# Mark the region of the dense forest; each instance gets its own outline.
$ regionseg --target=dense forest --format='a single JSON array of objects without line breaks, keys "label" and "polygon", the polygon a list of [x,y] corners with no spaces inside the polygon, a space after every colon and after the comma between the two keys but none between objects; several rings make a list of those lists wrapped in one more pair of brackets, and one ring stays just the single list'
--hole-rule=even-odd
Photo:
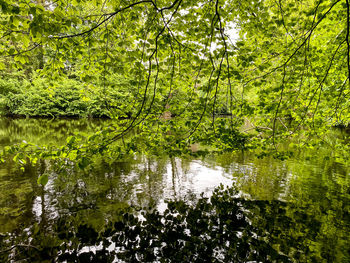
[{"label": "dense forest", "polygon": [[[74,176],[84,176],[98,167],[115,167],[115,162],[129,161],[136,156],[168,156],[174,172],[176,165],[175,157],[184,156],[191,158],[245,152],[257,157],[283,161],[293,157],[336,162],[328,171],[345,172],[336,165],[348,165],[349,154],[350,102],[350,0],[190,0],[0,0],[0,117],[19,120],[30,119],[25,125],[19,121],[10,125],[6,118],[0,122],[14,134],[23,129],[42,136],[29,141],[13,137],[0,151],[0,164],[33,174],[37,169],[34,188],[46,189],[50,178],[60,174],[74,178],[76,185],[81,181]],[[118,211],[118,221],[101,230],[79,225],[69,214],[65,221],[60,219],[50,234],[55,241],[46,259],[54,257],[59,261],[85,262],[78,252],[74,255],[67,252],[80,249],[82,244],[110,244],[112,235],[120,235],[113,241],[128,240],[124,253],[115,250],[115,254],[88,254],[86,258],[112,262],[115,256],[130,261],[150,262],[163,259],[162,255],[178,250],[167,262],[215,262],[216,253],[226,255],[221,262],[245,262],[252,260],[271,262],[339,262],[349,258],[344,249],[345,236],[335,247],[337,254],[324,240],[336,234],[337,225],[328,226],[326,217],[318,222],[317,216],[328,210],[327,201],[337,214],[342,231],[349,234],[349,227],[344,225],[349,218],[349,179],[340,178],[338,183],[344,186],[339,190],[338,184],[326,183],[321,190],[331,191],[338,202],[326,200],[318,205],[312,195],[302,204],[282,200],[257,202],[238,197],[239,190],[218,188],[211,199],[201,197],[194,206],[179,202],[171,203],[164,217],[154,210],[144,213],[145,221],[139,220],[128,207]],[[53,120],[79,119],[71,134],[65,133],[65,122],[49,123]],[[265,233],[275,213],[282,213],[281,223],[276,219],[277,232]],[[0,246],[6,253],[0,260],[11,258],[9,250],[0,231]],[[18,259],[43,257],[35,250],[21,253]],[[74,242],[60,229],[71,223],[73,227]],[[186,242],[161,246],[169,239],[183,238]],[[48,237],[36,230],[30,230],[39,242]],[[227,238],[237,241],[235,249],[225,247]],[[296,220],[292,230],[282,228],[291,220]],[[207,236],[203,237],[196,229],[196,221]],[[137,242],[134,235],[144,238],[148,243]],[[28,239],[26,231],[17,238]],[[187,216],[193,220],[181,225]],[[188,230],[193,233],[193,241],[187,234]],[[333,214],[327,217],[336,220],[337,216]],[[60,248],[63,239],[67,247]],[[105,124],[95,125],[96,119]],[[282,240],[287,235],[289,244]],[[225,252],[216,252],[216,246]],[[219,214],[225,221],[217,220]]]}]

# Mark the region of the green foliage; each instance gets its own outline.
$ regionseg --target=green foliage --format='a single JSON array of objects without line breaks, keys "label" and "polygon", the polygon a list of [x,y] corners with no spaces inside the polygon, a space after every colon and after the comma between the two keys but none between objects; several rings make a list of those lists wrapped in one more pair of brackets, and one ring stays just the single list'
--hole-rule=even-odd
[{"label": "green foliage", "polygon": [[2,99],[10,93],[17,93],[20,89],[22,83],[15,79],[1,79],[0,82],[0,92]]},{"label": "green foliage", "polygon": [[[73,1],[69,4],[60,0],[49,6],[42,1],[35,2],[27,0],[16,3],[6,0],[2,0],[0,30],[3,34],[0,43],[2,48],[0,66],[10,75],[22,69],[30,83],[17,84],[3,83],[0,105],[9,114],[32,116],[75,116],[110,117],[120,121],[98,133],[89,140],[79,140],[61,149],[45,148],[46,156],[57,158],[71,158],[85,168],[86,158],[98,153],[120,156],[138,151],[151,153],[164,152],[175,155],[189,152],[188,147],[193,143],[208,144],[206,150],[223,151],[260,147],[261,156],[269,154],[281,159],[288,158],[290,150],[282,148],[285,140],[296,140],[298,145],[322,144],[322,137],[335,125],[348,126],[350,116],[348,104],[350,66],[349,43],[349,4],[345,1],[322,1],[308,0],[297,2],[289,0],[279,1],[242,2],[239,6],[233,1],[152,1],[122,2],[115,0],[105,2],[97,1]],[[132,131],[136,133],[135,137],[117,143]]]},{"label": "green foliage", "polygon": [[21,91],[22,86],[27,84],[24,73],[22,71],[14,72],[9,73],[3,70],[0,74],[1,78],[0,79],[0,114],[4,113],[6,110],[7,104],[6,106],[7,97],[11,94],[15,94]]},{"label": "green foliage", "polygon": [[[92,127],[95,132],[67,134],[56,132],[58,125],[42,133],[59,139],[56,144],[44,143],[40,140],[27,142],[12,136],[0,155],[0,162],[17,163],[14,177],[31,170],[37,170],[32,179],[25,178],[21,188],[13,193],[9,192],[10,183],[1,188],[12,208],[5,207],[1,212],[15,217],[24,212],[23,200],[36,200],[31,191],[40,187],[42,208],[52,186],[70,197],[66,200],[57,195],[67,205],[55,210],[61,213],[58,218],[52,217],[49,229],[43,213],[40,223],[29,222],[26,232],[14,223],[11,227],[21,234],[8,233],[0,236],[0,260],[97,261],[112,262],[117,259],[129,261],[196,262],[210,261],[225,262],[263,261],[292,262],[349,262],[348,243],[349,200],[347,179],[339,177],[329,183],[308,174],[314,167],[301,168],[301,178],[293,178],[283,169],[270,176],[273,165],[257,171],[265,176],[237,176],[237,182],[253,199],[241,198],[235,188],[217,189],[211,198],[201,198],[191,205],[180,200],[169,202],[163,214],[156,212],[152,198],[147,204],[150,209],[140,214],[127,204],[130,188],[117,188],[131,183],[122,177],[130,167],[118,164],[119,172],[107,170],[118,160],[132,159],[141,152],[147,155],[195,156],[257,148],[254,154],[261,157],[268,155],[283,160],[302,150],[306,159],[328,158],[346,165],[350,151],[348,134],[329,140],[330,127],[349,125],[349,48],[348,1],[248,1],[237,3],[233,1],[142,1],[138,2],[102,1],[57,1],[48,7],[41,2],[25,0],[18,3],[1,0],[0,69],[4,71],[0,86],[0,108],[7,115],[61,117],[109,117],[113,120],[102,128]],[[275,175],[299,198],[280,201],[265,199],[276,180]],[[132,180],[152,182],[158,176],[146,169],[142,176]],[[103,205],[101,196],[110,198],[112,194],[123,195],[123,199]],[[321,175],[322,179],[338,168],[331,162],[325,162],[326,171]],[[100,165],[107,169],[101,169],[99,178],[91,176],[91,170]],[[239,34],[235,42],[228,30],[233,26]],[[147,190],[154,194],[163,189],[157,184]],[[82,247],[98,247],[96,253],[82,251]],[[29,125],[17,125],[18,129],[36,126],[34,121]],[[310,181],[313,188],[300,191]],[[53,179],[60,180],[57,186],[48,182]],[[278,199],[284,199],[283,193],[277,191]],[[113,242],[117,249],[107,250]],[[323,149],[327,149],[325,156],[320,154]],[[138,199],[144,193],[136,193]],[[71,214],[65,215],[66,208]]]},{"label": "green foliage", "polygon": [[48,182],[48,174],[44,173],[46,174],[41,175],[38,179],[37,181],[38,185],[40,185],[45,186]]},{"label": "green foliage", "polygon": [[[327,157],[341,163],[347,163],[349,154],[349,136],[329,138],[333,126],[347,127],[350,121],[350,110],[348,97],[350,90],[350,10],[349,1],[342,0],[262,1],[183,1],[179,0],[135,1],[64,1],[0,0],[0,76],[0,111],[8,115],[58,117],[109,117],[114,121],[92,133],[69,134],[62,144],[47,145],[19,140],[19,143],[4,147],[0,157],[1,162],[16,162],[20,172],[39,167],[48,160],[56,173],[70,175],[72,171],[86,173],[99,161],[109,164],[140,152],[152,155],[204,155],[210,152],[227,152],[257,148],[256,154],[261,157],[268,155],[284,160],[293,155],[295,150],[303,150],[307,156],[308,149],[332,149]],[[92,226],[80,223],[72,224],[71,217],[55,224],[50,233],[41,234],[39,225],[34,224],[29,231],[35,238],[29,239],[26,231],[21,232],[24,239],[33,242],[30,247],[8,248],[12,236],[0,236],[0,244],[8,253],[1,256],[4,261],[12,255],[15,261],[39,258],[44,260],[71,261],[111,261],[115,258],[137,261],[275,261],[316,262],[326,259],[330,261],[349,261],[344,240],[338,242],[336,225],[348,221],[348,189],[343,190],[329,194],[340,193],[330,211],[317,202],[303,203],[239,199],[235,189],[218,189],[210,200],[202,198],[193,206],[180,202],[169,203],[164,215],[151,211],[143,214],[145,221],[140,220],[130,211],[107,227],[98,231]],[[40,185],[43,191],[54,174],[42,168],[33,182],[25,184],[25,189],[12,196],[22,201],[31,189]],[[81,252],[82,245],[109,245],[112,239],[120,249],[110,254],[106,248],[95,254]],[[337,251],[326,245],[325,239],[337,243]],[[19,215],[21,207],[17,207],[8,214]],[[62,232],[72,225],[71,232]],[[336,221],[335,225],[323,223]],[[49,249],[41,244],[51,244]]]},{"label": "green foliage", "polygon": [[[121,84],[114,82],[114,86],[110,87],[107,92],[100,84],[87,84],[78,80],[66,78],[61,78],[57,80],[51,80],[47,78],[36,78],[30,83],[20,83],[14,80],[4,80],[4,84],[1,87],[3,92],[2,99],[2,104],[3,114],[9,116],[52,117],[127,117],[132,111],[125,113],[122,106],[118,107],[126,100],[127,94],[125,90],[129,87],[128,82]],[[112,76],[110,81],[120,80],[120,77]]]}]

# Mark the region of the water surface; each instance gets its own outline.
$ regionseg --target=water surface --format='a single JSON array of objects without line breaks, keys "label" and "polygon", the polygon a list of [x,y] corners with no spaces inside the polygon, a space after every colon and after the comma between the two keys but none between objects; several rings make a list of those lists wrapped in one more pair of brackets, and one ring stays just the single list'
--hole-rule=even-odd
[{"label": "water surface", "polygon": [[[10,259],[32,262],[58,261],[75,262],[125,262],[202,262],[206,261],[233,262],[350,262],[350,256],[350,188],[349,167],[331,160],[329,149],[319,149],[310,153],[307,161],[296,153],[294,158],[282,161],[267,157],[259,160],[254,154],[241,152],[200,158],[190,157],[185,158],[164,156],[156,157],[137,155],[110,163],[98,157],[89,171],[70,171],[60,174],[51,172],[49,182],[44,188],[37,185],[37,176],[50,170],[50,163],[41,161],[35,167],[27,166],[23,172],[12,161],[0,165],[0,249],[3,253],[0,260],[6,261]],[[0,119],[0,147],[24,140],[40,144],[63,144],[67,136],[77,132],[91,133],[109,121],[28,119]],[[229,190],[221,189],[219,185],[227,186]],[[166,200],[172,200],[170,208]]]}]

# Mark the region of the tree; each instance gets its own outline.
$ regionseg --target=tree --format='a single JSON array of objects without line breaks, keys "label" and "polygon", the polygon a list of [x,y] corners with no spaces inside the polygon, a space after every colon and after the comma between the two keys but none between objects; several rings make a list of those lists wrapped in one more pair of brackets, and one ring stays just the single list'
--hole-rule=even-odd
[{"label": "tree", "polygon": [[[276,151],[281,140],[302,133],[307,140],[310,135],[319,135],[330,126],[349,124],[348,96],[350,68],[349,49],[349,0],[323,1],[308,0],[304,1],[247,1],[241,2],[216,0],[212,1],[153,0],[127,1],[112,0],[108,1],[45,1],[40,4],[27,0],[16,2],[2,0],[0,4],[6,23],[1,27],[2,34],[1,43],[4,48],[3,55],[13,57],[19,66],[29,63],[30,53],[43,46],[45,63],[42,73],[57,77],[74,64],[75,72],[83,81],[91,82],[98,77],[105,86],[108,75],[114,72],[134,80],[134,88],[129,90],[130,95],[122,107],[124,112],[132,112],[131,118],[120,122],[105,132],[102,141],[93,143],[102,149],[137,127],[150,138],[147,147],[161,144],[179,149],[195,141],[213,145],[217,149],[230,150],[264,144]],[[252,124],[250,130],[255,130],[253,138],[249,140],[238,128],[248,121]],[[171,111],[174,118],[167,121],[159,119],[164,111]],[[15,48],[8,48],[11,41],[21,43]],[[240,34],[238,40],[233,39],[233,29]],[[166,139],[156,138],[155,134],[166,134]],[[223,118],[218,113],[227,113],[230,117]]]}]

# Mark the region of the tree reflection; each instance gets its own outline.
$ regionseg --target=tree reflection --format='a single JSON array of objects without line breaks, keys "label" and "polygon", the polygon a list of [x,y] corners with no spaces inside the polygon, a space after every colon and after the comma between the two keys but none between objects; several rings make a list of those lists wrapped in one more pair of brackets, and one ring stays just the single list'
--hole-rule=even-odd
[{"label": "tree reflection", "polygon": [[[91,159],[91,167],[83,171],[77,171],[68,165],[58,176],[53,172],[49,162],[39,161],[36,166],[26,165],[23,172],[14,163],[8,162],[0,166],[0,262],[16,261],[31,262],[111,262],[115,261],[136,262],[307,262],[350,262],[350,255],[350,183],[348,174],[349,168],[326,158],[332,153],[326,149],[312,152],[314,159],[299,161],[295,158],[281,162],[272,158],[258,159],[248,153],[207,156],[204,160],[163,156],[156,158],[139,155],[116,161],[98,155]],[[65,141],[67,130],[87,129],[85,121],[67,125],[61,120],[54,125],[48,120],[19,120],[11,125],[3,120],[0,130],[6,135],[0,139],[0,144],[5,140],[21,141],[23,133],[40,141],[43,135],[53,142]],[[208,190],[207,195],[218,182],[232,182],[233,177],[238,191],[234,187],[227,189],[217,188],[211,198],[196,197],[197,193]],[[49,182],[43,190],[37,183],[37,177],[44,173],[50,173]],[[201,189],[199,183],[206,179],[212,180]],[[163,206],[164,198],[170,198],[174,200]],[[56,135],[49,138],[48,133]]]},{"label": "tree reflection", "polygon": [[[349,229],[345,222],[349,222],[349,208],[345,210],[335,226],[324,221],[324,217],[318,215],[320,209],[313,204],[300,204],[277,201],[247,200],[239,197],[238,192],[234,187],[226,188],[222,186],[216,189],[211,198],[200,197],[192,206],[182,201],[169,201],[163,214],[156,210],[141,210],[130,206],[119,210],[116,216],[97,229],[85,218],[78,214],[65,216],[52,220],[49,228],[36,224],[24,231],[15,235],[11,234],[1,236],[1,260],[27,260],[31,262],[57,261],[78,262],[111,262],[115,261],[128,262],[291,262],[349,262]],[[323,229],[332,226],[346,232],[335,240],[329,238],[333,235]]]}]

